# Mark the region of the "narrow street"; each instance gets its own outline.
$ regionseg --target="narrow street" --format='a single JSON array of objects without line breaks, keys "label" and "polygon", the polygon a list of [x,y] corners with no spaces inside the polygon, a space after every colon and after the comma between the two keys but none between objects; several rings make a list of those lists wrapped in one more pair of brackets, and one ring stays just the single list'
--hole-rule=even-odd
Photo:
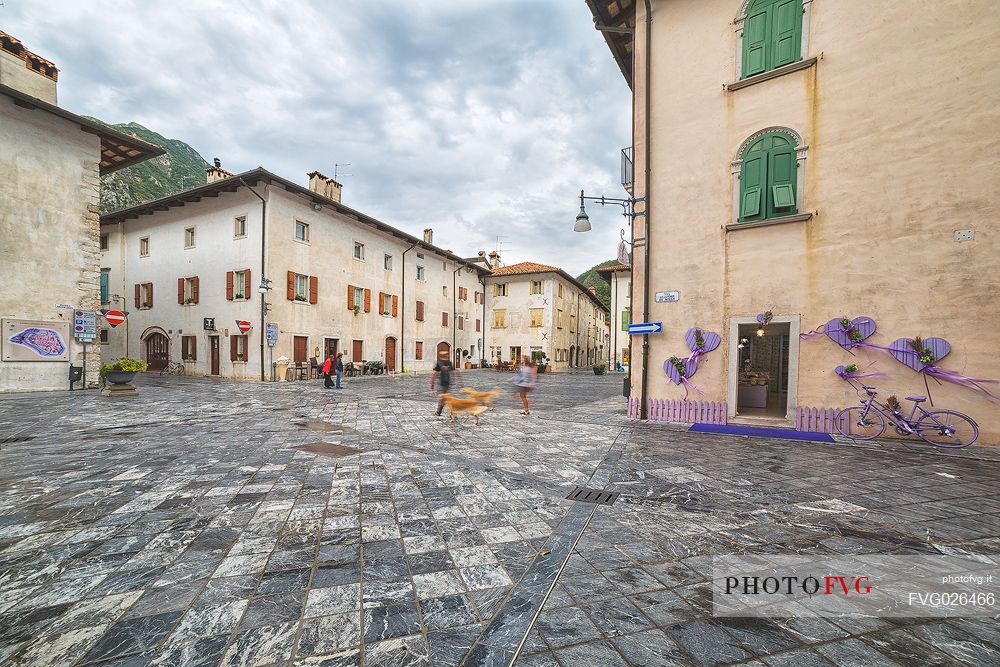
[{"label": "narrow street", "polygon": [[[495,411],[484,414],[478,427],[465,415],[456,424],[435,416],[428,376],[346,378],[343,391],[324,390],[320,381],[268,384],[173,377],[141,377],[136,397],[110,400],[92,392],[0,396],[0,663],[13,665],[194,666],[573,665],[1000,665],[1000,627],[994,619],[847,618],[731,619],[712,617],[711,556],[724,554],[995,553],[1000,547],[1000,452],[978,447],[942,454],[920,444],[823,444],[689,433],[683,425],[639,424],[625,419],[620,377],[569,373],[542,376],[529,416],[520,415],[510,395],[511,374],[469,370],[461,377],[469,387],[504,389]],[[611,506],[565,499],[576,486],[621,493]]]}]

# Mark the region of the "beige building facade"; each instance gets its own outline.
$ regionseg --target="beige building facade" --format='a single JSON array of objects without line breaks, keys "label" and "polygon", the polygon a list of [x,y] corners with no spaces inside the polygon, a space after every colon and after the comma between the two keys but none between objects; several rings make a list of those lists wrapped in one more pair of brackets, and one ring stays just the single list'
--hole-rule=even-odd
[{"label": "beige building facade", "polygon": [[116,131],[55,106],[58,72],[53,64],[26,49],[17,39],[0,31],[0,239],[0,315],[2,330],[0,345],[0,392],[12,392],[69,389],[69,365],[84,366],[87,386],[97,385],[101,355],[99,338],[85,345],[74,338],[75,309],[97,312],[100,308],[99,235],[99,176],[162,153],[162,149]]},{"label": "beige building facade", "polygon": [[608,342],[608,325],[604,306],[593,292],[557,267],[528,262],[505,266],[495,266],[487,280],[487,297],[488,330],[485,342],[491,364],[516,362],[525,355],[537,361],[543,355],[556,371],[606,362],[605,352]]},{"label": "beige building facade", "polygon": [[[129,310],[127,324],[107,333],[109,359],[126,354],[147,360],[155,370],[173,362],[182,364],[186,374],[270,381],[274,360],[285,357],[295,365],[342,352],[347,362],[382,361],[391,372],[431,369],[440,350],[459,363],[481,363],[483,317],[481,307],[485,269],[435,246],[431,229],[419,239],[345,206],[340,201],[341,185],[315,171],[305,188],[259,168],[236,176],[213,166],[205,186],[102,217],[102,269],[108,274],[108,301]],[[276,327],[276,345],[269,345],[265,334],[269,323]],[[249,331],[241,331],[238,322],[248,323]]]},{"label": "beige building facade", "polygon": [[[635,321],[663,321],[665,333],[651,336],[645,359],[639,338],[633,346],[632,397],[680,399],[685,391],[669,379],[662,365],[672,356],[689,354],[684,335],[691,327],[720,334],[721,345],[701,358],[692,380],[708,400],[727,402],[729,420],[793,425],[801,408],[842,408],[858,403],[856,393],[834,370],[852,363],[883,375],[872,380],[883,396],[926,395],[925,376],[874,346],[845,349],[825,335],[800,336],[832,320],[870,318],[878,328],[865,342],[887,348],[900,339],[941,338],[950,343],[950,353],[938,359],[939,367],[976,378],[1000,379],[997,325],[1000,320],[1000,215],[1000,81],[994,67],[1000,52],[1000,28],[993,0],[872,4],[854,0],[652,0],[648,23],[645,2],[587,0],[598,25],[634,28],[634,32],[605,32],[605,38],[634,94],[634,196],[639,199],[633,233],[641,241],[633,253]],[[929,379],[935,406],[963,411],[979,421],[983,443],[1000,444],[997,404],[965,386]],[[657,293],[679,292],[677,301],[657,301]],[[760,337],[758,315],[767,322]]]},{"label": "beige building facade", "polygon": [[631,342],[628,332],[628,326],[631,322],[631,267],[627,264],[617,264],[598,269],[597,274],[610,285],[610,312],[608,358],[609,369],[627,372],[630,364]]}]

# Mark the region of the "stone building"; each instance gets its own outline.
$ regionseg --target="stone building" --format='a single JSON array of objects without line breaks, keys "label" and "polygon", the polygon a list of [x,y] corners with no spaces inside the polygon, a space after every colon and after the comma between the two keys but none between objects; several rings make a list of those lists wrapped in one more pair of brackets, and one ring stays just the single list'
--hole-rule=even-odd
[{"label": "stone building", "polygon": [[[951,354],[935,357],[941,368],[975,378],[1000,379],[1000,299],[1000,131],[1000,89],[994,71],[1000,48],[994,0],[970,0],[959,3],[879,3],[850,0],[586,0],[602,33],[633,94],[634,182],[629,184],[637,200],[633,236],[647,241],[633,251],[635,321],[663,321],[665,333],[650,336],[647,356],[638,337],[633,344],[632,397],[678,399],[685,390],[670,380],[663,366],[671,356],[689,354],[684,334],[692,327],[720,334],[721,346],[701,358],[692,380],[708,400],[727,402],[728,420],[794,426],[803,408],[841,408],[858,403],[855,391],[834,369],[851,364],[883,375],[873,380],[884,397],[932,393],[935,406],[961,410],[979,421],[984,443],[1000,442],[1000,413],[987,396],[956,383],[937,382],[879,348],[841,346],[827,335],[801,336],[822,326],[836,336],[840,319],[871,318],[878,328],[865,342],[885,347],[917,337],[946,339]],[[679,301],[657,302],[655,292],[677,290]]]},{"label": "stone building", "polygon": [[620,368],[627,371],[629,367],[630,357],[630,337],[627,332],[628,326],[631,322],[631,267],[627,264],[617,264],[597,269],[598,275],[610,285],[611,310],[608,353],[609,369],[614,370]]},{"label": "stone building", "polygon": [[[154,370],[172,362],[182,363],[187,374],[270,380],[273,360],[283,356],[298,364],[341,351],[349,362],[382,360],[390,371],[430,369],[441,349],[460,362],[481,363],[483,318],[483,280],[489,270],[434,245],[430,228],[419,239],[341,204],[341,184],[316,171],[309,174],[306,188],[259,168],[235,176],[217,165],[208,169],[206,185],[102,216],[102,269],[106,274],[108,301],[131,311],[126,325],[108,332],[108,359],[126,355],[146,359]],[[265,335],[268,322],[277,326],[276,346],[268,346]]]},{"label": "stone building", "polygon": [[73,339],[74,309],[96,311],[99,307],[99,176],[163,153],[162,149],[57,107],[58,71],[54,64],[26,49],[18,39],[0,31],[0,240],[0,317],[3,323],[0,344],[0,391],[28,391],[68,389],[69,365],[83,365],[86,356],[86,382],[91,386],[97,383],[101,353],[99,339],[85,347]]},{"label": "stone building", "polygon": [[605,308],[594,292],[583,285],[560,268],[531,262],[522,262],[507,266],[493,266],[487,281],[487,299],[488,328],[485,342],[491,363],[512,362],[525,355],[538,359],[543,353],[556,370],[605,362],[608,327]]}]

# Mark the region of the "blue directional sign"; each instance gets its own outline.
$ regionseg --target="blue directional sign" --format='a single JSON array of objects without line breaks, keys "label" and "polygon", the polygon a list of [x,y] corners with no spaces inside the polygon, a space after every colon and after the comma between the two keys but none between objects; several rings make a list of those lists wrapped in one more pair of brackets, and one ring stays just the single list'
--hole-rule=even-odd
[{"label": "blue directional sign", "polygon": [[662,332],[662,322],[652,322],[650,323],[642,323],[630,324],[628,327],[628,335],[641,335]]}]

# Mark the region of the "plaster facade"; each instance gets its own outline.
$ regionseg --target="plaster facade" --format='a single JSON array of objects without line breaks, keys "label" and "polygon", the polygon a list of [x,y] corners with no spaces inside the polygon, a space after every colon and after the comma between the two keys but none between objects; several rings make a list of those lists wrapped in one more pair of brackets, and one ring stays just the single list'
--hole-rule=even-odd
[{"label": "plaster facade", "polygon": [[[1000,197],[1000,82],[993,66],[1000,53],[1000,27],[992,0],[951,3],[886,3],[873,24],[869,2],[812,0],[803,16],[802,67],[731,89],[742,37],[742,3],[735,0],[653,0],[651,54],[645,46],[643,6],[638,2],[634,67],[635,195],[644,197],[645,58],[650,57],[650,96],[649,291],[679,290],[683,297],[676,303],[649,302],[648,321],[664,321],[665,334],[649,337],[648,398],[678,398],[685,392],[668,380],[661,366],[668,357],[685,351],[684,332],[695,325],[722,335],[722,346],[702,359],[694,382],[709,400],[728,400],[731,420],[738,420],[732,370],[736,343],[730,332],[741,320],[769,310],[777,317],[800,320],[803,332],[838,317],[870,316],[877,322],[878,332],[868,341],[885,346],[898,338],[939,336],[951,341],[952,351],[939,365],[973,377],[999,379],[1000,245],[997,222]],[[875,381],[883,395],[926,395],[923,377],[880,350],[854,350],[854,357],[825,337],[802,340],[790,382],[798,385],[787,407],[845,407],[858,402],[853,389],[834,374],[836,365],[855,363],[886,375]],[[754,134],[776,126],[797,137],[798,215],[761,224],[739,223],[734,215],[733,194],[738,188],[740,147]],[[965,388],[930,382],[935,405],[965,411],[980,423],[983,443],[1000,444],[996,404]],[[641,249],[634,256],[636,304],[642,304],[645,267]],[[638,396],[642,365],[633,367],[633,396]],[[637,237],[646,235],[639,217],[634,230]]]},{"label": "plaster facade", "polygon": [[609,337],[608,356],[609,370],[615,370],[621,367],[624,371],[628,371],[630,359],[630,337],[627,331],[628,326],[631,322],[631,271],[629,265],[616,265],[597,270],[599,275],[610,284],[611,313],[609,324]]}]

